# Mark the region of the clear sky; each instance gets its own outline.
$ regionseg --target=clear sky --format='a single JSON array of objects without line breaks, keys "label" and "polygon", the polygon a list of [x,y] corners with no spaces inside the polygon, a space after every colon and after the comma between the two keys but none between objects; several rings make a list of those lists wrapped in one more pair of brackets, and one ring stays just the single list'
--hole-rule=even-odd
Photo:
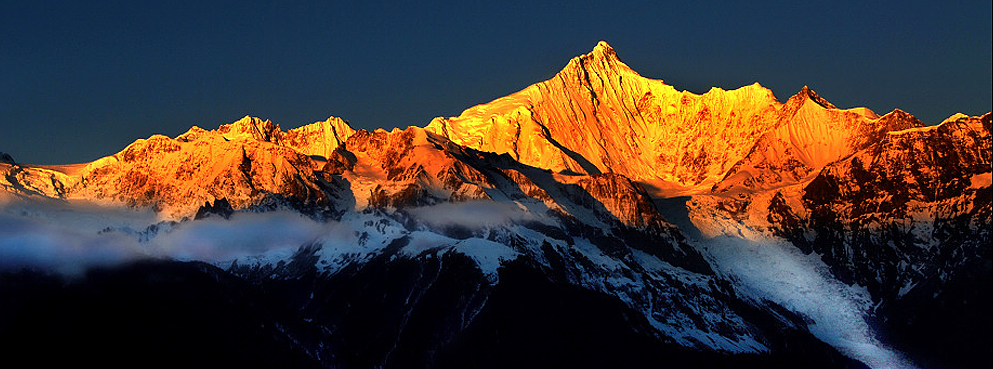
[{"label": "clear sky", "polygon": [[956,112],[978,115],[991,110],[993,51],[990,1],[740,1],[714,2],[690,1],[502,1],[493,3],[424,1],[385,3],[358,1],[299,2],[295,1],[94,1],[5,1],[0,7],[0,151],[10,153],[19,162],[52,164],[89,161],[118,151],[134,140],[155,134],[178,135],[194,125],[212,129],[248,114],[272,120],[287,129],[338,115],[357,128],[423,126],[436,116],[452,116],[473,105],[486,102],[551,77],[574,56],[590,51],[600,39],[610,43],[624,62],[644,76],[661,79],[678,89],[701,93],[713,86],[732,89],[758,81],[784,100],[807,85],[839,107],[865,106],[881,114],[898,107],[933,125]]}]

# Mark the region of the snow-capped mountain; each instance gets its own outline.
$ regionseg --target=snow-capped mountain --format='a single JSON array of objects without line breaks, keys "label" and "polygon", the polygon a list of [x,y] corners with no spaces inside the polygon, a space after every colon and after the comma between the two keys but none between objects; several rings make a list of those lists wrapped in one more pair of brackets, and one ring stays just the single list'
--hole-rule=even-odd
[{"label": "snow-capped mountain", "polygon": [[332,179],[321,171],[323,156],[331,153],[354,132],[344,121],[334,117],[285,132],[269,121],[248,116],[210,131],[195,127],[174,138],[159,135],[137,140],[118,153],[82,165],[42,167],[12,166],[4,187],[19,195],[38,195],[69,200],[86,200],[155,208],[168,218],[192,217],[203,204],[223,198],[237,209],[289,200],[299,206],[330,210],[334,204],[328,199]]},{"label": "snow-capped mountain", "polygon": [[730,190],[745,190],[749,192],[772,189],[788,185],[807,182],[828,164],[848,156],[876,142],[887,132],[924,126],[916,118],[898,109],[881,117],[864,108],[840,110],[805,86],[801,91],[786,102],[779,125],[761,137],[746,156],[732,167],[714,190],[718,192],[726,192]]},{"label": "snow-capped mountain", "polygon": [[[271,121],[248,116],[212,130],[195,127],[174,138],[156,135],[90,163],[55,166],[22,165],[5,155],[0,162],[0,258],[0,266],[64,265],[35,256],[34,249],[57,250],[70,242],[70,256],[90,246],[121,260],[174,258],[185,262],[154,264],[150,277],[140,268],[115,269],[70,286],[81,299],[125,276],[159,289],[184,288],[199,294],[237,296],[219,303],[262,330],[254,335],[220,336],[248,347],[278,347],[271,355],[228,348],[218,358],[235,353],[263,361],[286,359],[305,367],[650,367],[662,360],[676,367],[911,367],[915,364],[962,367],[991,362],[989,355],[962,349],[989,343],[990,272],[991,179],[990,116],[955,115],[937,126],[927,126],[901,109],[879,116],[866,108],[840,109],[806,87],[783,103],[758,83],[730,91],[715,88],[700,96],[636,74],[602,41],[590,53],[574,58],[553,78],[451,117],[437,117],[423,128],[355,130],[339,117],[285,131]],[[942,325],[959,327],[969,333],[933,347],[926,342]],[[26,331],[22,310],[0,308],[12,333]],[[26,289],[3,288],[10,301],[34,301]],[[977,293],[964,285],[986,281]],[[38,240],[36,233],[67,234]],[[176,277],[163,286],[162,272]]]},{"label": "snow-capped mountain", "polygon": [[458,117],[434,119],[426,128],[462,145],[484,151],[508,154],[522,163],[559,172],[565,170],[582,174],[618,173],[635,180],[666,186],[692,187],[717,181],[729,168],[746,155],[751,143],[779,122],[776,118],[783,107],[768,89],[756,84],[729,91],[716,88],[702,95],[677,90],[661,81],[642,77],[619,60],[614,50],[602,41],[591,53],[574,58],[552,79],[528,87],[520,92],[468,109]]}]

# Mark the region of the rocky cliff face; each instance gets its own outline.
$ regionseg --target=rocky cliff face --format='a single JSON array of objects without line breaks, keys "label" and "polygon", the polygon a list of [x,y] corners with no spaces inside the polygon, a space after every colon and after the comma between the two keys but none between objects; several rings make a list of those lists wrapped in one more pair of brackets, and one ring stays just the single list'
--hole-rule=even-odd
[{"label": "rocky cliff face", "polygon": [[[988,327],[988,320],[978,317],[991,307],[989,292],[991,248],[991,163],[990,113],[980,117],[954,117],[937,126],[912,128],[888,133],[872,145],[823,169],[802,191],[802,201],[789,201],[781,194],[769,204],[769,219],[775,231],[806,252],[820,255],[839,279],[848,283],[867,287],[877,304],[876,314],[897,343],[920,362],[931,365],[970,367],[969,352],[989,343],[989,337],[979,331]],[[955,327],[961,333],[934,345],[921,344],[930,336],[946,331],[950,327]]]},{"label": "rocky cliff face", "polygon": [[806,186],[803,197],[805,207],[809,209],[809,227],[819,237],[807,242],[796,240],[798,246],[807,247],[832,260],[837,272],[881,295],[892,297],[905,295],[924,279],[939,275],[947,275],[963,263],[982,259],[990,240],[989,220],[991,216],[990,197],[991,151],[990,118],[989,114],[980,117],[964,117],[932,127],[919,127],[889,133],[878,142],[847,159],[828,166]]}]

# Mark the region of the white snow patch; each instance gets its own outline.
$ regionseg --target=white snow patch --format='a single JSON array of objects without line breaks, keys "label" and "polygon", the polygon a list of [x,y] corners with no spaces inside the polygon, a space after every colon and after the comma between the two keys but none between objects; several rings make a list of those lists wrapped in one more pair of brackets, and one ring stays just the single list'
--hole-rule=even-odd
[{"label": "white snow patch", "polygon": [[700,274],[691,272],[683,268],[677,267],[652,255],[640,250],[635,249],[631,249],[633,259],[643,268],[647,271],[658,273],[662,273],[675,278],[684,283],[690,284],[705,285],[709,282],[708,278]]},{"label": "white snow patch", "polygon": [[902,297],[907,294],[911,290],[919,283],[916,282],[909,282],[903,286],[898,292],[898,297]]},{"label": "white snow patch", "polygon": [[456,240],[436,233],[424,231],[416,231],[409,234],[410,242],[401,249],[401,254],[412,258],[420,255],[426,252],[443,248],[448,249],[457,242]]},{"label": "white snow patch", "polygon": [[382,219],[369,214],[352,213],[344,217],[338,222],[327,222],[326,230],[321,236],[319,240],[322,247],[318,254],[320,258],[319,264],[325,272],[334,273],[351,263],[369,259],[378,254],[394,240],[403,236],[406,231],[400,226],[392,222],[383,222]]},{"label": "white snow patch", "polygon": [[461,240],[455,246],[455,250],[471,258],[476,262],[480,269],[491,281],[495,281],[498,269],[503,262],[510,261],[516,259],[520,254],[511,248],[503,244],[483,239],[475,238]]},{"label": "white snow patch", "polygon": [[462,240],[457,240],[435,233],[423,231],[410,232],[410,242],[401,250],[401,254],[410,257],[416,257],[428,252],[443,253],[451,249],[472,259],[491,282],[497,282],[498,267],[504,262],[516,259],[521,254],[504,244],[479,238],[470,238]]},{"label": "white snow patch", "polygon": [[573,248],[578,251],[585,257],[605,270],[617,270],[626,268],[626,266],[619,260],[604,254],[602,250],[585,238],[577,238],[574,238]]},{"label": "white snow patch", "polygon": [[768,300],[809,318],[813,322],[807,327],[816,337],[838,349],[843,354],[863,362],[875,369],[892,368],[914,368],[911,363],[876,339],[872,330],[866,322],[865,317],[872,307],[872,302],[866,290],[862,287],[845,285],[831,276],[826,265],[815,255],[803,255],[799,250],[783,241],[749,233],[751,239],[726,236],[719,236],[703,242],[703,249],[707,251],[719,273],[727,275],[737,282],[737,288],[745,294],[755,298]]}]

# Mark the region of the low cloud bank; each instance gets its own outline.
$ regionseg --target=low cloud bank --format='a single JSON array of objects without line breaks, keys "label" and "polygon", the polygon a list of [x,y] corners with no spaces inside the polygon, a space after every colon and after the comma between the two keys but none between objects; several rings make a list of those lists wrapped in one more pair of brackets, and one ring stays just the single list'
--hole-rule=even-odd
[{"label": "low cloud bank", "polygon": [[178,224],[173,227],[162,227],[157,231],[147,232],[146,242],[140,242],[140,232],[158,221],[149,212],[124,209],[96,208],[89,206],[44,204],[40,206],[17,204],[0,209],[0,271],[10,271],[25,268],[36,268],[72,275],[82,273],[88,268],[113,266],[141,259],[153,259],[198,260],[208,262],[222,262],[245,256],[258,255],[278,251],[292,252],[300,246],[321,236],[327,226],[291,212],[255,213],[235,213],[230,220],[211,218]]},{"label": "low cloud bank", "polygon": [[[362,251],[357,238],[361,230],[338,222],[319,223],[294,212],[236,213],[228,219],[214,217],[175,224],[161,223],[156,213],[148,209],[135,209],[79,203],[25,201],[1,204],[0,209],[0,271],[10,271],[25,268],[36,268],[67,274],[79,274],[92,267],[107,267],[143,259],[197,260],[212,263],[222,263],[251,256],[270,255],[290,255],[302,245],[321,239],[329,254]],[[486,201],[462,202],[408,209],[408,214],[419,222],[434,227],[460,226],[472,229],[478,229],[537,219],[534,215],[516,205]]]},{"label": "low cloud bank", "polygon": [[410,209],[406,212],[416,219],[431,226],[460,226],[472,229],[476,229],[501,225],[517,222],[532,221],[538,219],[535,215],[514,204],[501,203],[493,201],[470,201],[459,203],[447,203]]}]

